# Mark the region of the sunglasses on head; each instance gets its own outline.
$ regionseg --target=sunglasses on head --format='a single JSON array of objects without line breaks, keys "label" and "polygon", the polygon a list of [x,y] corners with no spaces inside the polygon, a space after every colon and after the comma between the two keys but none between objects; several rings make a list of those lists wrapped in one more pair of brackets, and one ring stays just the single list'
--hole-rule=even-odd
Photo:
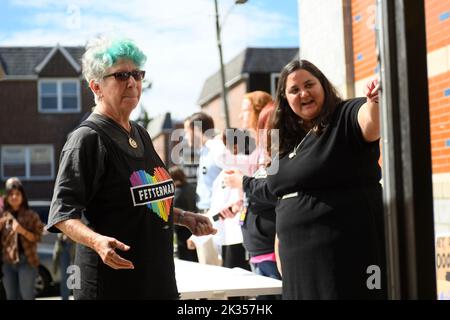
[{"label": "sunglasses on head", "polygon": [[125,81],[130,80],[128,79],[132,76],[136,81],[140,81],[144,79],[145,75],[145,71],[139,70],[133,70],[135,71],[126,72],[124,71],[112,73],[104,76],[103,79],[108,78],[106,77],[114,76],[116,80]]}]

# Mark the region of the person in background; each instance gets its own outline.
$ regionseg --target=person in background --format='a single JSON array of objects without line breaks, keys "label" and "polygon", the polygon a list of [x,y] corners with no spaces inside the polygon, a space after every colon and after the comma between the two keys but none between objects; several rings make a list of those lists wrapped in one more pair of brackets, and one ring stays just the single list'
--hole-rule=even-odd
[{"label": "person in background", "polygon": [[77,243],[75,262],[81,275],[79,286],[74,288],[74,298],[94,300],[105,299],[119,300],[128,299],[178,299],[173,252],[173,223],[183,225],[199,236],[215,232],[208,218],[173,207],[174,184],[164,164],[156,152],[148,132],[135,122],[130,121],[130,115],[139,103],[145,73],[142,69],[147,57],[134,42],[128,39],[100,37],[90,42],[82,58],[83,73],[97,103],[92,114],[78,127],[69,136],[62,150],[47,227],[50,232],[62,232]]},{"label": "person in background", "polygon": [[[183,170],[177,166],[173,166],[169,168],[169,173],[173,180],[175,185],[174,206],[183,210],[193,212],[197,212],[196,203],[196,195],[195,188],[189,183]],[[177,241],[177,251],[179,259],[189,261],[198,262],[197,252],[195,248],[188,248],[187,240],[191,237],[192,233],[185,227],[175,225],[174,229]]]},{"label": "person in background", "polygon": [[[221,139],[217,139],[214,127],[214,121],[209,115],[203,112],[197,112],[185,119],[184,127],[185,138],[189,146],[195,149],[199,149],[199,155],[197,173],[197,184],[196,188],[197,198],[197,206],[199,213],[204,214],[208,213],[210,209],[213,184],[221,170],[216,161],[217,156],[223,152],[224,146]],[[188,241],[189,248],[196,248],[199,262],[204,264],[221,265],[222,263],[220,256],[212,240],[212,237],[199,237],[193,236]]]},{"label": "person in background", "polygon": [[200,152],[199,163],[197,171],[197,186],[196,190],[197,194],[197,207],[201,213],[206,213],[210,207],[212,184],[222,169],[216,164],[216,158],[218,153],[222,153],[224,146],[221,139],[215,139],[214,122],[210,116],[202,112],[198,112],[193,114],[185,120],[184,125],[185,136],[189,146],[196,148],[200,148]]},{"label": "person in background", "polygon": [[260,114],[265,107],[273,103],[272,97],[268,92],[257,90],[259,91],[253,91],[245,94],[243,99],[241,103],[241,108],[239,118],[241,121],[241,128],[247,130],[253,131],[254,135],[256,133]]},{"label": "person in background", "polygon": [[[266,170],[266,166],[269,165],[270,157],[267,150],[266,131],[268,127],[270,117],[274,110],[274,105],[271,96],[267,93],[258,91],[247,93],[246,98],[251,103],[247,106],[243,101],[241,111],[241,119],[252,118],[245,116],[249,109],[252,114],[258,113],[257,123],[247,121],[243,121],[242,126],[253,124],[252,130],[256,133],[257,141],[256,156],[252,157],[257,160],[257,164],[258,170],[250,175],[245,177],[243,172],[234,170],[226,171],[224,178],[224,185],[229,187],[241,189],[244,193],[244,207],[241,212],[240,216],[244,245],[250,256],[250,262],[253,270],[256,274],[269,277],[280,280],[281,276],[277,269],[275,250],[276,219],[275,208],[277,200],[275,196],[266,200],[262,200],[257,196],[260,188],[264,188],[265,180],[267,176]],[[267,295],[269,296],[258,296],[257,300],[280,299],[280,296]],[[259,104],[267,104],[262,108],[252,107],[254,103]],[[229,178],[234,176],[234,181]],[[235,172],[238,174],[230,175]]]},{"label": "person in background", "polygon": [[250,270],[247,253],[243,245],[243,237],[239,219],[239,215],[229,216],[225,214],[224,206],[228,211],[237,212],[242,208],[243,197],[242,190],[225,187],[223,183],[223,178],[227,170],[238,170],[250,174],[248,160],[251,149],[255,145],[254,140],[247,131],[234,128],[224,129],[222,137],[223,144],[227,147],[223,150],[223,154],[218,157],[217,161],[223,169],[214,182],[212,189],[210,216],[218,214],[221,218],[214,223],[218,231],[214,238],[215,242],[220,249],[224,267],[231,268],[239,267],[240,268]]},{"label": "person in background", "polygon": [[4,210],[0,215],[0,225],[1,243],[3,264],[2,268],[3,274],[3,282],[8,300],[34,300],[35,296],[35,280],[38,272],[39,260],[37,252],[37,243],[40,241],[44,226],[40,219],[38,214],[29,208],[27,197],[21,181],[16,178],[11,178],[7,180],[5,185],[6,193],[4,200]]}]

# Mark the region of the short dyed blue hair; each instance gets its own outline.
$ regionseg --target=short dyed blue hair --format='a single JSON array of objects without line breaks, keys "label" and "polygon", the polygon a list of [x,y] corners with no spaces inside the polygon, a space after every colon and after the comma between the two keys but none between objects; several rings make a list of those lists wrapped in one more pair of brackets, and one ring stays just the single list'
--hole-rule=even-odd
[{"label": "short dyed blue hair", "polygon": [[139,68],[143,67],[147,58],[141,49],[130,39],[119,39],[97,38],[92,41],[87,45],[86,50],[82,58],[83,74],[88,83],[93,79],[100,81],[106,74],[107,69],[115,65],[120,60],[128,60],[134,63]]}]

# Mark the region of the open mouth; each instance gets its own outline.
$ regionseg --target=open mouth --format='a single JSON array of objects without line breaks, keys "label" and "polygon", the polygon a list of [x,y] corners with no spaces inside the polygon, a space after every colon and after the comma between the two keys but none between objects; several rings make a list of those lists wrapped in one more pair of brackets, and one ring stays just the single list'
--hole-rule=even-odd
[{"label": "open mouth", "polygon": [[302,102],[302,104],[301,102],[302,106],[306,106],[311,104],[315,101],[313,100],[309,100],[311,101]]}]

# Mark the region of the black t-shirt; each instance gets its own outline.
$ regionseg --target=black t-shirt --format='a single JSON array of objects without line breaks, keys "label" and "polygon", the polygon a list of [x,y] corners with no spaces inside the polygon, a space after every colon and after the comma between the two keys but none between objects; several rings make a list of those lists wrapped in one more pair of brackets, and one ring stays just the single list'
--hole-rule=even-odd
[{"label": "black t-shirt", "polygon": [[[105,172],[106,148],[104,143],[98,133],[90,127],[79,127],[70,134],[64,146],[60,157],[59,170],[55,183],[53,197],[50,210],[49,219],[47,227],[51,233],[60,231],[53,226],[57,223],[72,218],[80,218],[87,205],[96,193],[101,185],[101,179]],[[134,157],[142,157],[144,154],[143,142],[140,136],[137,132],[137,124],[131,121],[132,129],[131,135],[138,144],[138,149],[129,148],[128,138],[123,129],[116,122],[109,118],[99,114],[93,113],[86,119],[101,125],[105,131],[117,144],[122,151]],[[70,192],[69,196],[66,196],[66,192]]]},{"label": "black t-shirt", "polygon": [[127,133],[112,120],[97,114],[92,114],[85,123],[71,134],[63,149],[47,227],[51,231],[58,231],[54,226],[58,222],[73,218],[80,218],[89,227],[100,234],[114,238],[130,246],[130,250],[125,252],[117,250],[117,253],[134,264],[134,270],[115,270],[103,263],[97,253],[85,246],[77,245],[75,264],[80,268],[81,280],[81,288],[74,290],[75,299],[176,299],[178,295],[176,287],[173,257],[173,235],[172,200],[174,192],[173,182],[153,147],[147,132],[136,123],[132,123],[131,137],[137,142],[138,148],[134,149],[129,146]]},{"label": "black t-shirt", "polygon": [[331,123],[319,137],[312,132],[303,142],[294,159],[289,159],[288,154],[279,160],[279,172],[275,175],[271,175],[268,180],[270,191],[277,196],[282,196],[300,190],[310,189],[339,188],[351,188],[378,184],[381,178],[381,170],[378,164],[380,154],[378,141],[370,143],[365,142],[357,120],[358,111],[365,101],[365,97],[346,101],[337,106]]},{"label": "black t-shirt", "polygon": [[310,134],[306,139],[294,158],[290,159],[287,155],[280,159],[277,174],[268,176],[267,183],[269,190],[280,198],[288,194],[295,194],[291,197],[279,200],[276,207],[278,236],[283,275],[283,297],[289,299],[331,299],[354,298],[359,299],[383,297],[385,286],[380,290],[369,290],[366,285],[368,276],[366,270],[371,265],[378,265],[384,275],[384,243],[382,215],[382,199],[380,182],[379,151],[379,142],[365,143],[357,118],[360,107],[364,104],[365,99],[359,98],[342,102],[336,108],[330,123],[321,135]]}]

